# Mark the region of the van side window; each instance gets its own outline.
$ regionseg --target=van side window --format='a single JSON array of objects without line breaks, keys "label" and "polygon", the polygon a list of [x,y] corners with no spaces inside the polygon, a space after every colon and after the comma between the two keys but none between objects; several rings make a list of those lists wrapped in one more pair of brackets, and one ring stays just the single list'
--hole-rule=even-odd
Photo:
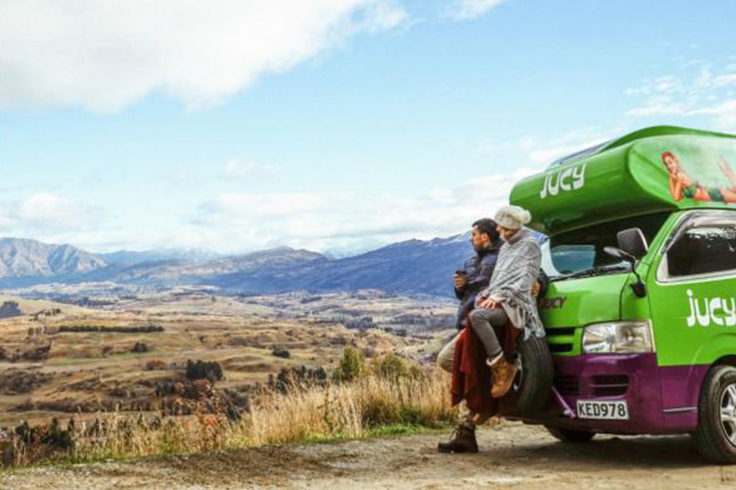
[{"label": "van side window", "polygon": [[685,232],[669,250],[667,254],[667,264],[670,277],[678,277],[719,272],[723,271],[736,270],[736,224],[732,225],[719,225],[696,227]]}]

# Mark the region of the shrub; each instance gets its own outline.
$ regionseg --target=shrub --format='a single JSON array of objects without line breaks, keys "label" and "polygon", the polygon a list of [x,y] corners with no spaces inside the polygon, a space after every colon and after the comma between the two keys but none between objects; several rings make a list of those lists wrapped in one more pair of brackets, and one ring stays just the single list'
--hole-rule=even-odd
[{"label": "shrub", "polygon": [[346,382],[355,380],[361,377],[365,374],[365,360],[363,355],[359,350],[352,346],[348,346],[344,350],[337,369],[334,374],[335,381],[340,382]]},{"label": "shrub", "polygon": [[287,359],[291,357],[290,351],[284,348],[276,348],[272,350],[272,355],[276,357]]},{"label": "shrub", "polygon": [[0,394],[15,395],[28,393],[33,391],[42,385],[52,380],[54,375],[34,370],[24,369],[11,369],[0,372]]},{"label": "shrub", "polygon": [[48,357],[51,347],[51,342],[49,345],[32,349],[21,354],[21,358],[22,360],[38,362],[41,361],[45,361]]},{"label": "shrub", "polygon": [[397,381],[401,379],[421,379],[425,374],[421,367],[410,361],[395,354],[391,353],[375,361],[372,366],[373,372],[383,378],[392,381]]},{"label": "shrub", "polygon": [[149,352],[149,348],[146,343],[142,342],[136,342],[132,350],[133,353],[144,353]]},{"label": "shrub", "polygon": [[363,411],[361,423],[368,428],[372,428],[384,425],[390,425],[395,423],[400,419],[401,407],[393,400],[381,398],[376,398],[367,403]]},{"label": "shrub", "polygon": [[60,333],[139,333],[157,333],[164,332],[164,328],[160,326],[152,324],[146,324],[148,325],[134,326],[115,326],[93,325],[65,325],[59,326],[57,332]]},{"label": "shrub", "polygon": [[391,380],[397,380],[401,378],[405,378],[409,376],[409,368],[405,360],[394,354],[388,354],[381,359],[376,363],[377,373],[382,377]]},{"label": "shrub", "polygon": [[349,329],[365,330],[373,328],[378,328],[374,321],[372,317],[368,316],[352,319],[347,319],[343,321],[344,326]]},{"label": "shrub", "polygon": [[53,449],[64,450],[70,450],[74,445],[72,434],[67,430],[60,429],[57,418],[53,418],[49,426],[30,427],[26,421],[15,428],[15,433],[25,444],[38,443],[46,445]]},{"label": "shrub", "polygon": [[323,367],[311,368],[303,365],[299,368],[282,368],[276,377],[269,375],[268,386],[270,389],[278,391],[285,394],[295,389],[304,389],[316,386],[325,386],[327,379],[327,374]]},{"label": "shrub", "polygon": [[159,359],[154,359],[147,361],[144,367],[147,370],[153,370],[162,369],[166,367],[166,363],[163,361]]},{"label": "shrub", "polygon": [[211,382],[222,380],[224,375],[221,365],[215,361],[210,362],[198,360],[197,361],[187,360],[186,375],[188,380],[206,379]]},{"label": "shrub", "polygon": [[19,307],[19,304],[15,301],[5,301],[0,307],[0,318],[10,318],[20,316],[23,314]]}]

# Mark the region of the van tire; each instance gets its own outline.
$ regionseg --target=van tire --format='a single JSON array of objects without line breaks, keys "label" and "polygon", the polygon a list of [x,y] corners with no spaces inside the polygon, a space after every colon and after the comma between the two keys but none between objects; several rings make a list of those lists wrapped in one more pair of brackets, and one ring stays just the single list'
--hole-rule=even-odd
[{"label": "van tire", "polygon": [[585,443],[590,441],[597,434],[593,432],[581,430],[568,429],[549,426],[545,426],[545,427],[551,435],[560,441],[568,443]]},{"label": "van tire", "polygon": [[[733,396],[736,396],[736,367],[725,365],[720,365],[712,368],[708,373],[702,386],[698,405],[698,419],[697,428],[693,435],[698,450],[707,458],[715,463],[726,464],[736,464],[736,443],[729,441],[729,435],[736,439],[736,426],[722,422],[721,416],[721,407],[724,402],[730,400],[734,402]],[[726,426],[730,429],[729,433]]]},{"label": "van tire", "polygon": [[539,338],[532,334],[525,340],[522,333],[517,341],[517,351],[518,357],[516,362],[519,372],[514,382],[513,388],[516,395],[516,409],[521,412],[532,412],[542,409],[549,398],[552,388],[554,368],[553,361],[549,348],[544,338]]}]

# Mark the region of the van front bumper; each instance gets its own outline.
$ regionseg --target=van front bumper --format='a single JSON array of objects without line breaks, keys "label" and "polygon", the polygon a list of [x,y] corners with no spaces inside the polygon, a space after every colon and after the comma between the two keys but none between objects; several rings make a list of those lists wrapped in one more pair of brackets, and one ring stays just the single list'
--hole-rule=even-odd
[{"label": "van front bumper", "polygon": [[[658,367],[655,353],[640,354],[589,354],[573,357],[558,357],[554,358],[555,370],[554,385],[562,400],[552,398],[540,421],[545,424],[582,430],[622,434],[656,434],[688,432],[694,430],[697,424],[697,397],[702,379],[707,369],[700,369],[696,366],[682,367]],[[578,417],[577,408],[578,401],[625,401],[628,409],[628,420],[610,420],[583,418]],[[565,404],[572,410],[564,414]]]}]

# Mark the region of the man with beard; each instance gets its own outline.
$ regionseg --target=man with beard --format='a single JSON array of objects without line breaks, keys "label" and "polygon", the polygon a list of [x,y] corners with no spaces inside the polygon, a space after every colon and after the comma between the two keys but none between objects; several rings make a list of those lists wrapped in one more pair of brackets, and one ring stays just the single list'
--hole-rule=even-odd
[{"label": "man with beard", "polygon": [[[462,331],[465,327],[467,317],[475,307],[478,294],[488,288],[497,260],[500,249],[503,243],[497,229],[499,225],[492,219],[485,218],[474,222],[470,241],[476,253],[465,262],[465,268],[455,272],[455,290],[456,296],[460,301],[456,322],[457,330]],[[456,428],[449,442],[438,442],[438,451],[443,452],[477,452],[478,448],[475,433],[476,426],[485,422],[488,418],[470,411],[463,422]],[[440,368],[452,374],[456,343],[460,334],[457,334],[438,354],[437,363]],[[531,292],[534,297],[542,294],[547,282],[546,277],[542,272],[539,279],[534,285]]]}]

